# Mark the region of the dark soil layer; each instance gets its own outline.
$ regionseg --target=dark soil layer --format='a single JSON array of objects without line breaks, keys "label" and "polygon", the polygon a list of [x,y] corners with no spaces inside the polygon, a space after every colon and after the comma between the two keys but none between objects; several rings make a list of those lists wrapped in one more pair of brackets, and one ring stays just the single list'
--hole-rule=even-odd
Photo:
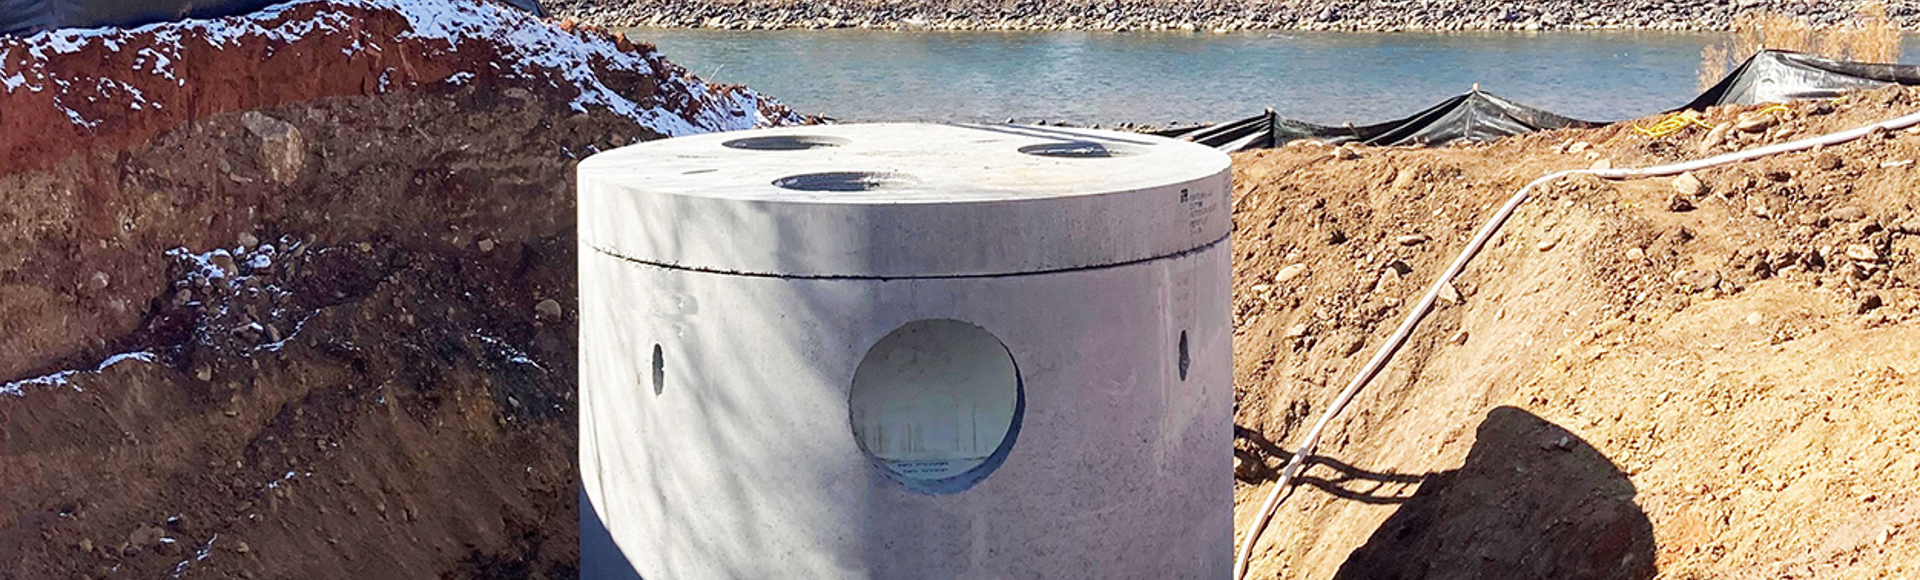
[{"label": "dark soil layer", "polygon": [[[587,90],[550,68],[517,65],[530,55],[476,31],[458,47],[368,39],[409,34],[391,8],[315,7],[296,4],[288,13],[345,15],[343,26],[417,81],[367,88],[361,57],[299,57],[346,47],[330,34],[311,34],[289,44],[260,35],[215,49],[189,38],[184,50],[204,50],[178,73],[211,75],[168,94],[159,86],[144,94],[173,112],[91,106],[77,112],[92,125],[72,123],[72,78],[149,80],[144,71],[114,72],[118,48],[167,44],[142,38],[95,41],[61,52],[44,35],[0,46],[40,60],[0,57],[0,72],[43,72],[42,89],[1,89],[0,232],[0,490],[0,578],[575,578],[577,565],[573,165],[591,152],[680,131],[798,120],[783,108],[739,88],[707,86],[643,48],[592,39],[598,90],[614,90],[657,117],[581,101]],[[281,76],[310,77],[307,85],[266,86]]]},{"label": "dark soil layer", "polygon": [[[230,253],[160,255],[159,244],[123,241],[46,271],[45,281],[79,278],[78,285],[8,285],[12,327],[85,341],[37,367],[82,369],[59,383],[22,384],[20,397],[0,396],[0,484],[10,491],[0,502],[0,578],[160,577],[182,566],[198,578],[495,577],[502,566],[525,569],[530,577],[569,577],[575,561],[573,255],[570,161],[558,152],[584,148],[631,129],[605,119],[552,131],[546,103],[482,102],[491,96],[468,90],[459,95],[352,97],[267,110],[295,122],[307,142],[331,150],[294,185],[270,185],[251,164],[260,143],[235,114],[219,115],[164,134],[143,150],[74,162],[89,169],[33,179],[46,187],[98,191],[86,178],[106,168],[133,181],[114,198],[165,203],[166,218],[128,232],[139,238]],[[67,243],[38,245],[46,254],[73,255],[91,229]],[[150,361],[127,360],[92,373],[102,360],[126,351],[151,353]],[[121,320],[138,320],[131,333],[112,332]],[[99,238],[112,238],[121,224],[108,220]],[[412,119],[468,120],[414,126]]]}]

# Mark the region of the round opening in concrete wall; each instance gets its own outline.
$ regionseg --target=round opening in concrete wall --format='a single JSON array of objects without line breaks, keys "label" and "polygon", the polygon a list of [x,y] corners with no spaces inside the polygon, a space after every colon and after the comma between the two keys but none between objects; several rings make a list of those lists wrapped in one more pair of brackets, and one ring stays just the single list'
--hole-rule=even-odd
[{"label": "round opening in concrete wall", "polygon": [[1070,158],[1106,158],[1132,155],[1133,151],[1125,147],[1108,145],[1087,141],[1069,141],[1025,146],[1018,149],[1019,152],[1035,156]]},{"label": "round opening in concrete wall", "polygon": [[903,174],[882,172],[825,172],[790,176],[778,179],[773,182],[775,186],[788,189],[804,191],[847,192],[856,192],[910,186],[916,183],[914,179]]},{"label": "round opening in concrete wall", "polygon": [[836,137],[800,135],[780,135],[739,139],[723,142],[723,146],[736,149],[767,151],[789,151],[842,146],[850,143],[847,139]]},{"label": "round opening in concrete wall", "polygon": [[949,318],[913,321],[892,331],[870,348],[854,372],[850,403],[852,430],[858,445],[889,477],[920,493],[946,494],[962,492],[989,476],[1005,459],[1017,438],[1024,409],[1023,385],[1011,352],[991,333],[973,324]]}]

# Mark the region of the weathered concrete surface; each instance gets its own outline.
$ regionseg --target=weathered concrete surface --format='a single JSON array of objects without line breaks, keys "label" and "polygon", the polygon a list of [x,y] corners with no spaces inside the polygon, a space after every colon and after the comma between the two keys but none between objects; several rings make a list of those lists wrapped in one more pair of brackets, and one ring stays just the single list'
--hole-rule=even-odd
[{"label": "weathered concrete surface", "polygon": [[[581,470],[592,523],[612,541],[583,544],[583,570],[630,569],[649,579],[820,578],[1226,578],[1231,559],[1231,358],[1224,158],[1193,145],[1125,135],[1133,156],[1041,158],[1016,151],[1028,145],[1104,139],[1102,132],[1051,134],[1055,129],[892,125],[807,128],[810,135],[847,139],[838,146],[794,151],[739,150],[692,138],[615,151],[616,165],[590,158],[581,169]],[[1016,434],[998,467],[963,492],[935,494],[912,490],[863,450],[852,429],[849,398],[855,371],[873,344],[905,324],[926,319],[959,319],[994,334],[1016,361],[1022,398]],[[790,174],[866,170],[914,177],[865,191],[802,193],[765,185]],[[703,169],[714,184],[699,188],[676,176]]]}]

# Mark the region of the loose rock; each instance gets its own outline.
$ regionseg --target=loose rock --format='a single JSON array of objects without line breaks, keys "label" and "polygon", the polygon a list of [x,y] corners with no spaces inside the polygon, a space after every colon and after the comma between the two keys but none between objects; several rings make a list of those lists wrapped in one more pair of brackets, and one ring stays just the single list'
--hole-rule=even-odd
[{"label": "loose rock", "polygon": [[535,312],[537,316],[546,319],[558,319],[563,314],[561,305],[555,300],[550,298],[539,301],[535,306]]},{"label": "loose rock", "polygon": [[1771,115],[1764,114],[1756,115],[1749,113],[1742,115],[1736,123],[1735,128],[1743,132],[1752,133],[1762,132],[1772,127],[1776,124],[1776,119]]},{"label": "loose rock", "polygon": [[1681,285],[1689,292],[1699,292],[1714,288],[1721,282],[1722,278],[1716,271],[1708,270],[1677,270],[1674,276],[1675,281]]},{"label": "loose rock", "polygon": [[271,180],[284,184],[290,183],[297,179],[304,165],[306,154],[306,147],[300,131],[291,124],[255,111],[242,113],[241,124],[260,141],[260,162]]},{"label": "loose rock", "polygon": [[1307,267],[1303,264],[1296,263],[1287,266],[1278,271],[1275,276],[1273,281],[1276,283],[1283,283],[1291,281],[1307,273]]},{"label": "loose rock", "polygon": [[1848,222],[1857,221],[1865,218],[1868,214],[1864,209],[1857,206],[1844,206],[1828,212],[1825,216],[1830,220]]},{"label": "loose rock", "polygon": [[1680,196],[1684,196],[1689,198],[1699,196],[1704,190],[1704,183],[1691,172],[1686,172],[1673,179],[1671,183],[1673,189]]},{"label": "loose rock", "polygon": [[1828,171],[1838,170],[1844,166],[1843,160],[1837,155],[1830,152],[1823,152],[1814,156],[1813,161],[1813,166],[1817,169]]},{"label": "loose rock", "polygon": [[1667,209],[1672,212],[1688,212],[1694,210],[1695,206],[1687,196],[1680,194],[1676,194],[1669,199]]}]

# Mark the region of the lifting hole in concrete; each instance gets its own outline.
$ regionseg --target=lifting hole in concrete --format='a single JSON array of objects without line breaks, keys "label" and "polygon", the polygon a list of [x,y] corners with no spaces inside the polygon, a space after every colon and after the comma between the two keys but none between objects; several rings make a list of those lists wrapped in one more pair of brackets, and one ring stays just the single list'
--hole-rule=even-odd
[{"label": "lifting hole in concrete", "polygon": [[1180,380],[1185,381],[1188,375],[1191,361],[1189,349],[1188,333],[1183,329],[1178,337],[1177,356],[1178,372]]},{"label": "lifting hole in concrete", "polygon": [[1021,147],[1017,151],[1026,154],[1047,157],[1072,158],[1106,158],[1127,156],[1134,153],[1126,147],[1111,146],[1089,141],[1070,141],[1032,145]]},{"label": "lifting hole in concrete", "polygon": [[858,192],[909,186],[916,183],[914,179],[902,174],[882,172],[826,172],[791,176],[774,180],[773,185],[781,188],[804,191],[839,192]]},{"label": "lifting hole in concrete", "polygon": [[842,146],[850,143],[847,139],[835,137],[798,135],[780,135],[739,139],[723,142],[722,145],[729,148],[762,151],[789,151]]},{"label": "lifting hole in concrete", "polygon": [[870,348],[855,370],[850,398],[852,430],[859,447],[892,479],[917,492],[936,495],[963,492],[984,479],[1002,464],[1017,439],[1024,410],[1024,390],[1013,355],[993,334],[973,324],[948,318],[913,321],[892,331]]},{"label": "lifting hole in concrete", "polygon": [[653,390],[656,396],[662,394],[664,387],[664,363],[663,350],[661,344],[655,344],[652,351],[652,371],[651,375]]}]

